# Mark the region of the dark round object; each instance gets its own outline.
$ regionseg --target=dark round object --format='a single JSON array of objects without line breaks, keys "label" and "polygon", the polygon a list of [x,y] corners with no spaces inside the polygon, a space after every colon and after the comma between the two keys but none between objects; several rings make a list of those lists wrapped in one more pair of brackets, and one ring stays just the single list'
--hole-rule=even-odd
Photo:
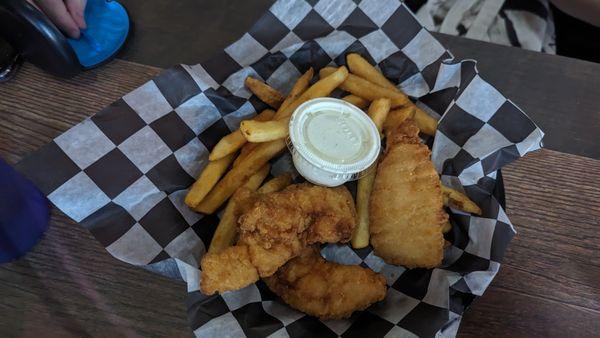
[{"label": "dark round object", "polygon": [[65,77],[70,77],[80,72],[82,68],[75,53],[68,43],[66,38],[59,30],[46,16],[25,0],[0,0],[0,35],[19,53],[28,61],[54,75]]}]

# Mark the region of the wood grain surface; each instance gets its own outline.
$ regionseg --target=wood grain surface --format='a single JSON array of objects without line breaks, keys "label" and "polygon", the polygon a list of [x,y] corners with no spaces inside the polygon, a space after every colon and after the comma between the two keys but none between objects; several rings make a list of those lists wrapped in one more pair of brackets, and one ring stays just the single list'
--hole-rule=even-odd
[{"label": "wood grain surface", "polygon": [[[458,336],[468,337],[505,336],[592,336],[600,332],[600,207],[600,161],[543,149],[509,165],[504,171],[508,214],[519,233],[511,243],[500,272],[484,296],[476,301],[464,316]],[[85,230],[55,210],[49,231],[34,250],[18,261],[0,266],[0,336],[191,336],[185,317],[185,285],[118,261],[110,256]],[[137,87],[159,72],[157,68],[117,60],[101,68],[67,81],[57,80],[26,64],[14,81],[0,86],[0,156],[13,163],[127,92]]]}]

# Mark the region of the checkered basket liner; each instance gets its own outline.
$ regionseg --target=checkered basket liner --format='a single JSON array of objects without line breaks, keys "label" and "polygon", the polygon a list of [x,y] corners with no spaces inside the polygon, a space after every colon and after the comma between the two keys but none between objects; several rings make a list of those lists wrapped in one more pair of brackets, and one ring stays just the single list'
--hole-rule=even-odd
[{"label": "checkered basket liner", "polygon": [[[206,62],[192,66],[180,65],[169,69],[61,135],[19,163],[18,168],[40,188],[57,208],[89,230],[113,256],[125,262],[150,268],[186,281],[188,286],[187,308],[190,325],[198,337],[254,337],[355,336],[359,337],[454,336],[465,308],[484,291],[498,271],[504,252],[515,231],[494,193],[498,187],[497,172],[503,166],[540,147],[543,133],[523,112],[479,75],[474,61],[458,61],[420,24],[399,0],[281,0],[276,2],[243,37]],[[298,76],[309,68],[345,64],[344,54],[356,51],[375,64],[422,108],[440,121],[432,146],[432,159],[445,184],[465,192],[483,209],[483,217],[478,217],[455,210],[449,210],[453,229],[446,237],[453,245],[446,250],[442,266],[434,269],[408,269],[386,264],[369,249],[354,250],[345,245],[327,245],[321,251],[328,260],[368,267],[385,275],[389,288],[385,300],[345,320],[321,321],[292,309],[283,303],[260,282],[238,291],[207,297],[199,292],[199,259],[205,251],[219,219],[218,215],[201,215],[189,210],[183,202],[187,190],[207,162],[210,150],[222,136],[237,128],[241,122],[267,107],[243,87],[244,79],[250,75],[261,79],[283,92],[287,92]],[[289,155],[274,160],[272,174],[291,169]]]}]

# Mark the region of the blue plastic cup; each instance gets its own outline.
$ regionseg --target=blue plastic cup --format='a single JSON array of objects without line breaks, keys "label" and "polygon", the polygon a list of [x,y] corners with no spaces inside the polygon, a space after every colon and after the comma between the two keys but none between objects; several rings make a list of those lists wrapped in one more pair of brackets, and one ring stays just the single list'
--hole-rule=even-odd
[{"label": "blue plastic cup", "polygon": [[24,255],[36,244],[48,228],[50,216],[48,200],[30,181],[26,179],[0,158],[0,263],[12,261]]}]

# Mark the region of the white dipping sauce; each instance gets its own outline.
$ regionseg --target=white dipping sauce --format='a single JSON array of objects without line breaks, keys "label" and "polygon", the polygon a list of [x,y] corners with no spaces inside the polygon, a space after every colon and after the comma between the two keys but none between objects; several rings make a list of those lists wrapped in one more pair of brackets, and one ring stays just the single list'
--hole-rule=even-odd
[{"label": "white dipping sauce", "polygon": [[331,187],[340,185],[350,180],[358,178],[362,172],[369,168],[375,161],[380,151],[380,137],[376,127],[369,117],[361,110],[355,106],[342,100],[330,98],[318,98],[306,102],[297,108],[290,121],[290,148],[295,166],[299,173],[312,183]]}]

